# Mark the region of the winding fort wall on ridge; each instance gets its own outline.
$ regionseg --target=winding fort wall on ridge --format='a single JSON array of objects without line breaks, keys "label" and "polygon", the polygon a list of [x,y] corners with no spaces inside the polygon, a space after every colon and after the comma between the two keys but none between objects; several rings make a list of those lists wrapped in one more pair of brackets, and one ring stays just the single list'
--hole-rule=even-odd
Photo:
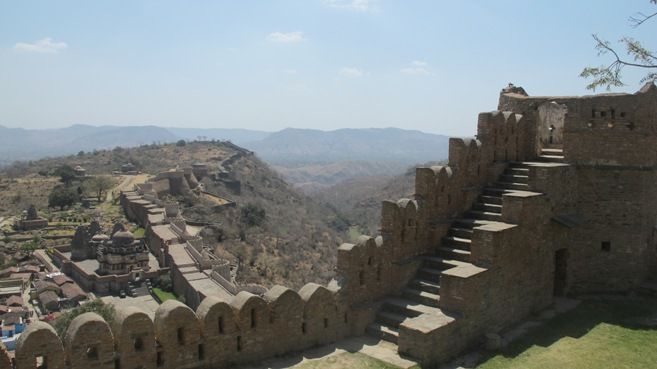
[{"label": "winding fort wall on ridge", "polygon": [[[449,359],[484,337],[552,304],[554,296],[605,291],[628,291],[657,270],[657,238],[654,234],[657,204],[657,88],[650,83],[634,94],[610,94],[581,97],[530,97],[520,88],[510,86],[501,92],[498,111],[479,114],[477,139],[450,139],[449,165],[417,169],[414,198],[383,202],[380,237],[363,237],[356,243],[339,246],[336,278],[326,287],[310,283],[297,291],[276,285],[259,296],[244,291],[204,292],[187,301],[192,307],[169,299],[157,309],[153,320],[137,308],[118,307],[115,320],[109,324],[93,312],[76,317],[63,339],[47,323],[33,322],[18,340],[14,363],[10,363],[6,351],[0,349],[0,368],[31,369],[44,362],[47,368],[216,368],[251,362],[370,332],[397,344],[399,351],[429,365]],[[125,192],[121,198],[127,217],[147,227],[148,245],[163,265],[181,262],[174,282],[199,268],[199,263],[179,252],[187,240],[183,224],[169,220],[178,210],[157,205],[146,187],[141,193]]]}]

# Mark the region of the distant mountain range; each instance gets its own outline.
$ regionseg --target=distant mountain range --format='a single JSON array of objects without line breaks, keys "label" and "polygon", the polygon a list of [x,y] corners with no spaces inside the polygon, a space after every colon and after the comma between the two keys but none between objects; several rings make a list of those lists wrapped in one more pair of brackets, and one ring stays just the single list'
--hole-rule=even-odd
[{"label": "distant mountain range", "polygon": [[228,140],[238,145],[242,145],[245,143],[262,140],[272,134],[271,132],[243,129],[217,128],[209,128],[205,129],[199,128],[186,128],[166,127],[167,130],[180,138],[188,140],[198,140],[213,139]]},{"label": "distant mountain range", "polygon": [[287,166],[317,164],[325,164],[346,161],[359,161],[397,163],[406,165],[447,158],[449,137],[412,130],[405,130],[396,128],[344,129],[329,131],[324,131],[309,129],[295,129],[289,128],[271,134],[259,141],[248,142],[241,145],[255,152],[270,164]]},{"label": "distant mountain range", "polygon": [[129,127],[74,125],[67,128],[35,130],[29,129],[0,127],[0,165],[7,164],[17,160],[34,160],[44,157],[71,154],[81,151],[88,151],[96,149],[106,149],[118,146],[129,147],[156,142],[172,142],[179,138],[166,129],[155,126],[133,126]]},{"label": "distant mountain range", "polygon": [[412,163],[443,158],[447,155],[447,137],[416,131],[393,128],[377,129],[342,129],[331,131],[289,128],[276,132],[270,132],[241,129],[219,129],[173,128],[150,125],[146,126],[95,126],[78,124],[66,128],[50,129],[29,129],[0,127],[0,159],[6,163],[16,160],[32,160],[47,156],[62,155],[97,149],[106,149],[118,146],[130,147],[157,142],[165,143],[179,140],[216,139],[227,140],[256,152],[262,158],[270,163],[278,165],[331,163],[341,161],[372,161]]}]

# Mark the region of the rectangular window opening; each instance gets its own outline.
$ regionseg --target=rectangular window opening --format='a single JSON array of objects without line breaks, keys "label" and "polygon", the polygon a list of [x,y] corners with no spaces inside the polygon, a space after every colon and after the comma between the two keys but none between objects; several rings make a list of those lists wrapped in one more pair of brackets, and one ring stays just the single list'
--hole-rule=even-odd
[{"label": "rectangular window opening", "polygon": [[203,344],[199,344],[198,347],[198,359],[202,361],[203,359],[204,361],[204,348]]},{"label": "rectangular window opening", "polygon": [[89,346],[86,351],[86,355],[88,360],[94,360],[94,361],[99,359],[98,352],[97,348],[94,346]]},{"label": "rectangular window opening", "polygon": [[156,362],[158,367],[162,367],[164,365],[164,361],[163,352],[159,351],[157,353]]},{"label": "rectangular window opening", "polygon": [[177,329],[177,339],[179,344],[184,344],[184,327],[183,329],[182,327]]},{"label": "rectangular window opening", "polygon": [[143,351],[144,347],[143,339],[140,337],[135,337],[133,342],[134,350],[138,352]]},{"label": "rectangular window opening", "polygon": [[610,252],[611,250],[611,242],[609,241],[602,241],[601,244],[601,251],[606,252]]},{"label": "rectangular window opening", "polygon": [[38,369],[47,369],[47,358],[44,354],[43,356],[37,356],[35,359],[35,367]]}]

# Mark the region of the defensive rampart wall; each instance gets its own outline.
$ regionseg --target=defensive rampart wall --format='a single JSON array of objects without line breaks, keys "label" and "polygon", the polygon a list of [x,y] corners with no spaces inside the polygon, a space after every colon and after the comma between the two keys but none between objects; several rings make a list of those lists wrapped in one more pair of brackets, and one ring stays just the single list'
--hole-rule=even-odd
[{"label": "defensive rampart wall", "polygon": [[[336,293],[316,284],[307,284],[297,292],[278,286],[271,288],[262,298],[242,291],[229,302],[224,302],[212,297],[205,298],[196,311],[175,300],[168,300],[159,307],[153,321],[145,313],[134,307],[118,307],[114,322],[108,323],[95,313],[86,313],[74,319],[62,340],[49,324],[41,322],[32,323],[18,339],[14,364],[17,369],[37,369],[37,362],[45,363],[47,368],[144,368],[213,368],[253,361],[334,341],[350,334],[349,314],[340,307]],[[6,353],[0,351],[0,363],[7,363]]]}]

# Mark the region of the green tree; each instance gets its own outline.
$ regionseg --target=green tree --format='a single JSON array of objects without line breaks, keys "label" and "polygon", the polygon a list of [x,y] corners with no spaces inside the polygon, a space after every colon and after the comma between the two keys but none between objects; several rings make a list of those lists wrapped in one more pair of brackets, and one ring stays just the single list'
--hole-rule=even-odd
[{"label": "green tree", "polygon": [[[598,52],[598,56],[607,55],[612,55],[612,60],[610,64],[596,67],[587,67],[582,70],[579,76],[587,79],[592,78],[592,80],[586,87],[591,90],[604,86],[608,91],[612,87],[619,87],[624,85],[622,78],[622,72],[625,67],[644,69],[647,71],[641,81],[642,83],[657,80],[657,54],[636,40],[630,37],[624,36],[618,41],[618,45],[615,45],[596,34],[591,35],[596,43],[595,47]],[[648,13],[639,12],[629,18],[630,25],[635,28],[640,26],[651,19],[657,16],[657,11],[652,7],[652,11]],[[657,0],[650,0],[650,4],[657,5]],[[623,52],[618,49],[624,49],[625,57],[623,56]]]},{"label": "green tree", "polygon": [[95,176],[89,179],[85,183],[85,188],[89,191],[93,192],[96,196],[99,202],[101,201],[103,194],[107,191],[112,188],[114,182],[110,176],[104,175],[98,175],[100,176]]},{"label": "green tree", "polygon": [[176,146],[181,147],[186,146],[186,141],[182,139],[176,142]]},{"label": "green tree", "polygon": [[59,207],[61,211],[66,207],[74,204],[78,200],[78,196],[75,190],[69,187],[57,186],[51,192],[48,199],[48,207]]},{"label": "green tree", "polygon": [[55,175],[60,177],[60,180],[67,185],[68,185],[76,178],[76,174],[74,170],[71,166],[65,164],[57,168],[54,172]]},{"label": "green tree", "polygon": [[266,215],[265,209],[257,205],[253,204],[248,204],[241,208],[241,219],[242,223],[248,226],[248,227],[261,225],[264,222]]},{"label": "green tree", "polygon": [[107,323],[111,325],[115,318],[116,313],[113,305],[104,303],[99,298],[78,307],[68,311],[57,318],[52,324],[55,330],[61,338],[65,337],[67,330],[73,319],[82,314],[89,312],[94,312],[100,315]]},{"label": "green tree", "polygon": [[22,251],[27,253],[31,255],[33,251],[39,249],[41,246],[41,239],[39,235],[35,235],[31,241],[26,242],[22,243],[19,247]]},{"label": "green tree", "polygon": [[158,283],[157,282],[158,287],[164,291],[168,292],[172,292],[173,291],[173,287],[171,277],[167,274],[160,276]]}]

